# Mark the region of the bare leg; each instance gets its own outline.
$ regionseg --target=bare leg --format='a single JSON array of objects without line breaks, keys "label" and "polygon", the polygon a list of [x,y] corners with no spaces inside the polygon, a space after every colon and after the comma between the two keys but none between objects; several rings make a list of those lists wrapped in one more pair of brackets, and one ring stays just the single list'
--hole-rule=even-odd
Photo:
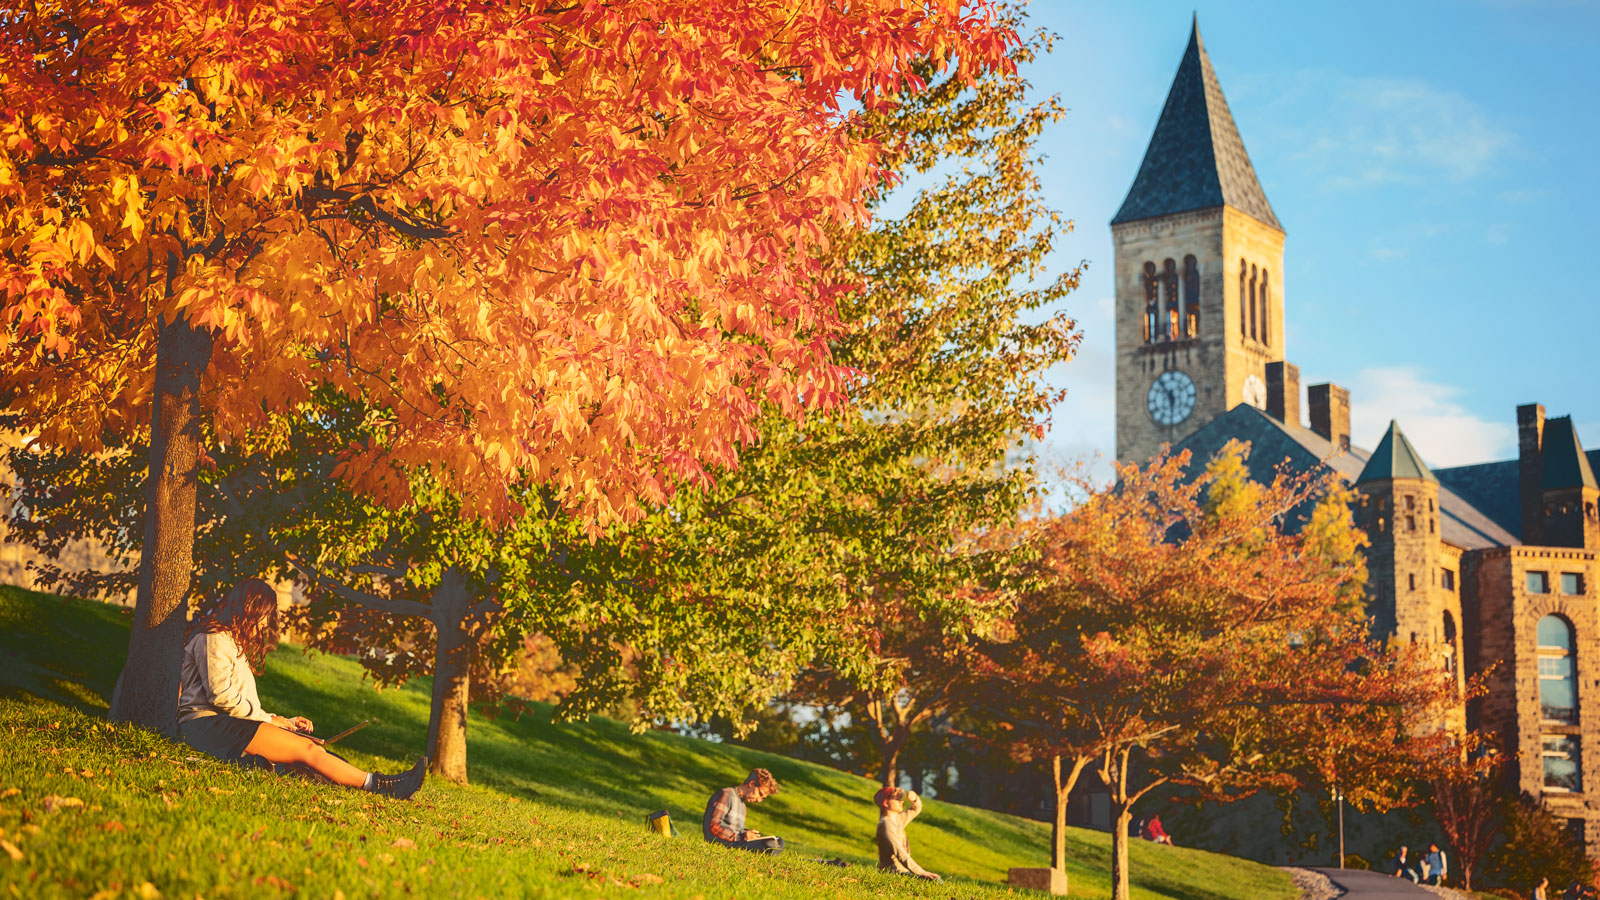
[{"label": "bare leg", "polygon": [[339,784],[358,788],[364,785],[367,773],[328,753],[319,745],[305,737],[264,723],[246,748],[245,753],[254,754],[274,763],[301,764]]}]

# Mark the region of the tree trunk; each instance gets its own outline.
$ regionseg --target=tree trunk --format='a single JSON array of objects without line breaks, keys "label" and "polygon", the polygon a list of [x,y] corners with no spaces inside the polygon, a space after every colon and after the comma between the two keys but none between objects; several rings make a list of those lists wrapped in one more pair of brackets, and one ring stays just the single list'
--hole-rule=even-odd
[{"label": "tree trunk", "polygon": [[[199,397],[200,382],[212,352],[212,336],[183,318],[159,324],[144,527],[134,619],[127,657],[108,718],[137,723],[172,737],[177,733],[176,712],[186,618],[185,603],[190,585],[202,419]],[[178,264],[169,262],[169,287]]]},{"label": "tree trunk", "polygon": [[466,629],[467,597],[464,579],[456,569],[449,569],[432,597],[433,623],[436,629],[436,653],[427,747],[430,759],[429,770],[434,775],[459,784],[467,784],[466,751],[467,712],[470,695],[471,647]]},{"label": "tree trunk", "polygon": [[898,779],[898,759],[910,737],[911,725],[902,723],[896,726],[892,731],[886,730],[881,722],[874,722],[876,726],[872,733],[877,741],[881,756],[879,771],[879,781],[882,786],[896,786]]},{"label": "tree trunk", "polygon": [[1128,848],[1129,839],[1128,828],[1131,818],[1131,806],[1119,792],[1114,791],[1112,797],[1112,900],[1131,900]]},{"label": "tree trunk", "polygon": [[1083,769],[1089,762],[1088,758],[1076,758],[1069,773],[1063,781],[1061,757],[1058,753],[1052,757],[1052,770],[1055,793],[1055,804],[1052,837],[1052,868],[1065,870],[1066,812],[1071,793]]}]

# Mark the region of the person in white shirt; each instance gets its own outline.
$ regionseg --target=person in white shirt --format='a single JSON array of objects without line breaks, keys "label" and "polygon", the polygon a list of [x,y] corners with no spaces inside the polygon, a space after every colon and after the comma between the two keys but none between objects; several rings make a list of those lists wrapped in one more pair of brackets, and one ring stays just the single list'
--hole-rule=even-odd
[{"label": "person in white shirt", "polygon": [[905,828],[922,810],[922,803],[917,794],[897,787],[885,786],[878,791],[873,800],[881,811],[875,838],[879,852],[879,868],[883,871],[914,876],[933,881],[941,881],[942,877],[924,869],[911,857]]},{"label": "person in white shirt", "polygon": [[257,578],[240,583],[214,607],[190,624],[183,657],[178,712],[180,738],[196,749],[226,761],[243,762],[250,755],[269,762],[304,766],[333,782],[406,800],[419,789],[425,776],[426,758],[422,758],[412,770],[394,776],[365,772],[326,750],[309,736],[314,724],[304,717],[284,717],[264,711],[257,694],[254,673],[276,641],[278,607],[276,590]]}]

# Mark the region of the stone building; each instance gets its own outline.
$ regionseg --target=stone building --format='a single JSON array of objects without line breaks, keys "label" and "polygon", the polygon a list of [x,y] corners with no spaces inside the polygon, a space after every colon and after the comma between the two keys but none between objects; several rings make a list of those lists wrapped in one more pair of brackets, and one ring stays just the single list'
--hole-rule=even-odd
[{"label": "stone building", "polygon": [[1295,470],[1331,469],[1357,488],[1356,520],[1369,536],[1369,608],[1376,633],[1434,648],[1441,666],[1456,674],[1458,686],[1474,672],[1491,671],[1488,695],[1452,718],[1493,734],[1512,764],[1515,786],[1542,801],[1600,856],[1600,700],[1586,695],[1600,690],[1600,518],[1599,451],[1585,451],[1570,417],[1549,418],[1538,403],[1517,407],[1518,459],[1433,470],[1394,422],[1373,451],[1350,444],[1350,393],[1336,384],[1310,385],[1303,423],[1298,369],[1286,359],[1284,343],[1284,231],[1254,172],[1196,27],[1192,34],[1134,184],[1111,224],[1115,254],[1118,459],[1143,462],[1165,445],[1206,461],[1233,438],[1250,442],[1252,474],[1266,481],[1280,464]]}]

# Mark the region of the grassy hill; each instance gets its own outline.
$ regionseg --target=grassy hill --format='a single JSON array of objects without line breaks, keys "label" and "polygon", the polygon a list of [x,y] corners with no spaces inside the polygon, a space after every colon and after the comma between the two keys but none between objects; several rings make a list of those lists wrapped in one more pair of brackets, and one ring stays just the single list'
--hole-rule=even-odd
[{"label": "grassy hill", "polygon": [[[875,870],[873,785],[863,778],[769,754],[662,733],[632,734],[618,722],[552,725],[545,709],[517,720],[472,718],[469,734],[470,787],[429,781],[412,804],[227,766],[136,729],[105,724],[102,714],[126,649],[128,613],[114,607],[0,587],[0,863],[0,897],[312,898],[429,897],[733,898],[984,897],[1012,892],[1002,884],[1007,866],[1047,864],[1049,828],[1039,822],[933,801],[911,829],[912,851],[923,865],[948,877],[942,885],[880,874]],[[258,687],[268,709],[311,717],[325,735],[367,717],[375,723],[340,746],[356,765],[392,772],[424,749],[429,684],[376,692],[350,660],[284,648],[272,655]],[[1135,897],[1207,900],[1295,897],[1286,873],[1228,856],[1135,842],[1132,857]],[[780,858],[758,857],[707,845],[698,838],[699,815],[711,790],[736,782],[753,766],[767,766],[784,785],[779,795],[750,810],[750,827],[784,836],[791,850]],[[1109,837],[1075,829],[1069,837],[1071,896],[1109,897]],[[644,831],[645,814],[669,808],[681,836],[669,840]],[[839,856],[853,864],[843,870],[811,861]]]}]

